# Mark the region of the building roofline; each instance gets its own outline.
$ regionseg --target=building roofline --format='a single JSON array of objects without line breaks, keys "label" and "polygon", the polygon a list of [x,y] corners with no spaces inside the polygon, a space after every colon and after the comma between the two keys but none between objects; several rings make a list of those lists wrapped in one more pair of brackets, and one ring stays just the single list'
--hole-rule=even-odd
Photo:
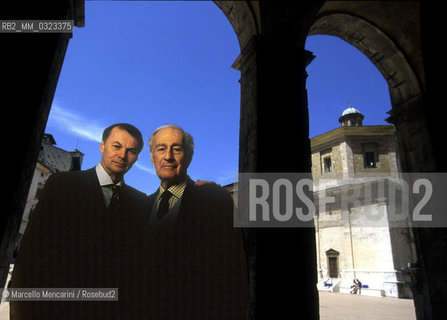
[{"label": "building roofline", "polygon": [[40,166],[44,168],[53,173],[54,173],[54,170],[49,167],[40,161],[36,161],[36,167],[39,167]]},{"label": "building roofline", "polygon": [[394,125],[372,125],[370,126],[365,126],[353,127],[343,126],[329,131],[316,136],[310,139],[311,145],[311,149],[315,148],[321,145],[329,142],[334,141],[346,136],[387,136],[394,135],[396,130]]}]

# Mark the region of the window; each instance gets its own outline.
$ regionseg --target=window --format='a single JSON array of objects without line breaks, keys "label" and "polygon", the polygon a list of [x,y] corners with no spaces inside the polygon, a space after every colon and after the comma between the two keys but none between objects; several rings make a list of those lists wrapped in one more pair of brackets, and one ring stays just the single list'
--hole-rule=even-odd
[{"label": "window", "polygon": [[365,168],[376,168],[376,163],[375,152],[370,151],[366,151],[365,153],[364,151],[364,164]]},{"label": "window", "polygon": [[362,143],[362,147],[364,164],[364,168],[377,168],[378,162],[379,147],[379,143],[375,142],[365,142],[367,143]]},{"label": "window", "polygon": [[329,173],[333,172],[333,168],[332,153],[332,148],[328,148],[328,149],[323,150],[320,152],[321,166],[321,170],[323,174],[325,173]]},{"label": "window", "polygon": [[323,159],[323,172],[325,173],[329,173],[333,171],[332,166],[332,162],[331,157],[326,157],[324,158]]}]

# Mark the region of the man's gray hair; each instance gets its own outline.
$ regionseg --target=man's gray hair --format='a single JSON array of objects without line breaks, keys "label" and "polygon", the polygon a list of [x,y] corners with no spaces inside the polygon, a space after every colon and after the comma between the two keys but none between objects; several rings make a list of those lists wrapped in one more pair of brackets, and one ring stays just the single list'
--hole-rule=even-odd
[{"label": "man's gray hair", "polygon": [[172,124],[167,124],[157,128],[151,135],[149,138],[149,146],[151,151],[153,150],[154,144],[154,138],[157,133],[162,130],[168,128],[173,128],[179,130],[183,135],[183,142],[186,156],[187,155],[191,160],[194,152],[194,142],[192,137],[189,133],[185,131],[180,127],[176,125]]}]

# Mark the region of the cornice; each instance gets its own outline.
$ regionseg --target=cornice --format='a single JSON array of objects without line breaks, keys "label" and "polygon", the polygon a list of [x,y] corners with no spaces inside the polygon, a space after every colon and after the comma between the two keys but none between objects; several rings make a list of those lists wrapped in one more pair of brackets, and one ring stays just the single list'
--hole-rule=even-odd
[{"label": "cornice", "polygon": [[393,125],[375,125],[373,126],[347,127],[340,127],[319,135],[311,139],[311,147],[312,151],[320,146],[325,145],[329,145],[333,143],[337,142],[348,136],[389,136],[394,135],[396,130]]}]

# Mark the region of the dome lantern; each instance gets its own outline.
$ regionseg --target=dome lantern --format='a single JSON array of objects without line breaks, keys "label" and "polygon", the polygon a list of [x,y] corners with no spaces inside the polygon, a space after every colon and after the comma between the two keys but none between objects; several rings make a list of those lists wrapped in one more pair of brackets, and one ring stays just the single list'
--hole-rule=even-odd
[{"label": "dome lantern", "polygon": [[339,123],[340,122],[342,126],[363,126],[363,123],[364,115],[360,113],[360,111],[354,108],[350,105],[349,106],[349,107],[343,111],[342,115],[339,119]]}]

